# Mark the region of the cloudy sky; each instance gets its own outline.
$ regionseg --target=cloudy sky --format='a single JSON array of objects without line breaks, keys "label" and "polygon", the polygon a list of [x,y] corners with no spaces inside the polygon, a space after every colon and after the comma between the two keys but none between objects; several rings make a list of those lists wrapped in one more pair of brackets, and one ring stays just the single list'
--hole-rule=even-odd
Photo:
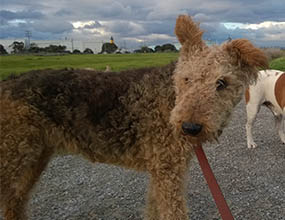
[{"label": "cloudy sky", "polygon": [[44,40],[71,39],[87,41],[108,41],[112,35],[118,45],[131,48],[138,47],[142,45],[154,45],[177,42],[173,32],[176,18],[178,14],[188,14],[194,17],[195,20],[201,23],[201,28],[205,30],[204,39],[213,41],[217,43],[225,41],[229,36],[233,39],[238,38],[247,38],[253,41],[257,46],[278,46],[285,47],[285,5],[284,0],[142,0],[138,1],[134,0],[0,0],[0,39],[14,39],[23,38],[27,30],[32,32],[32,39],[37,40]]}]

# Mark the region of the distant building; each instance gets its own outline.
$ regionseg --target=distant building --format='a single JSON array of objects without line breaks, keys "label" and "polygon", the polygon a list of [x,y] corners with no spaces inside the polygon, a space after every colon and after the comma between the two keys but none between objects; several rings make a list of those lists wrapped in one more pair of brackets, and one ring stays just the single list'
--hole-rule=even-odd
[{"label": "distant building", "polygon": [[114,39],[111,35],[110,43],[113,44],[114,44]]}]

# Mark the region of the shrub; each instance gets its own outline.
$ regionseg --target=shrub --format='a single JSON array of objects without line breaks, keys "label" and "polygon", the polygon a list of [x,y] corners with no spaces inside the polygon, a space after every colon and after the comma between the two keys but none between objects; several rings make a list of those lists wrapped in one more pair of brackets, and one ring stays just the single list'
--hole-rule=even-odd
[{"label": "shrub", "polygon": [[144,47],[141,47],[141,49],[138,49],[133,52],[135,53],[154,53],[154,50],[146,46],[142,46]]},{"label": "shrub", "polygon": [[8,54],[6,50],[3,45],[0,44],[0,55],[3,55]]},{"label": "shrub", "polygon": [[176,52],[177,50],[175,46],[171,44],[166,44],[162,45],[162,50],[165,52]]},{"label": "shrub", "polygon": [[177,52],[177,51],[176,47],[172,44],[165,44],[161,46],[159,45],[158,45],[154,48],[155,52]]},{"label": "shrub", "polygon": [[81,54],[80,50],[76,49],[74,51],[73,49],[73,54]]},{"label": "shrub", "polygon": [[278,58],[271,61],[270,64],[270,69],[274,69],[278,70],[285,71],[285,56]]},{"label": "shrub", "polygon": [[154,48],[155,52],[163,52],[162,47],[159,45],[158,45]]},{"label": "shrub", "polygon": [[111,43],[104,43],[102,46],[101,52],[99,53],[103,54],[101,53],[106,53],[111,54],[109,53],[113,53],[119,48],[115,45],[117,44]]},{"label": "shrub", "polygon": [[10,48],[11,46],[13,50],[12,53],[16,54],[24,52],[24,43],[22,42],[15,41],[10,45],[9,46]]},{"label": "shrub", "polygon": [[265,53],[269,61],[270,61],[277,58],[284,56],[285,56],[285,50],[283,50],[279,48],[264,48],[263,50]]},{"label": "shrub", "polygon": [[85,54],[94,54],[92,50],[90,48],[86,48],[83,52]]}]

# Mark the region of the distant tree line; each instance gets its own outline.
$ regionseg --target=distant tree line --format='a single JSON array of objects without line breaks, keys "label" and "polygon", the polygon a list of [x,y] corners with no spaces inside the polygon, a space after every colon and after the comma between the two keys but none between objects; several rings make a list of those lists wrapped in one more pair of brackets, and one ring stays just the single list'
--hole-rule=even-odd
[{"label": "distant tree line", "polygon": [[[14,41],[9,47],[12,48],[11,54],[15,54],[34,53],[59,53],[70,54],[72,53],[77,54],[81,54],[81,51],[76,49],[74,50],[73,51],[73,52],[66,50],[66,46],[62,45],[50,45],[46,47],[38,47],[37,44],[33,43],[31,43],[30,47],[27,49],[24,44],[23,42]],[[8,53],[4,47],[4,46],[0,44],[0,55],[8,54]],[[93,52],[90,48],[86,48],[83,52],[85,54],[93,54]]]},{"label": "distant tree line", "polygon": [[[9,46],[12,50],[11,53],[14,54],[35,53],[33,54],[42,53],[51,53],[72,54],[70,53],[77,54],[91,54],[95,53],[89,48],[87,48],[82,52],[77,49],[73,50],[72,52],[67,50],[66,46],[62,45],[50,45],[46,47],[40,47],[36,44],[32,42],[29,48],[25,48],[25,44],[22,42],[15,41]],[[144,46],[134,51],[136,53],[147,53],[168,52],[177,52],[177,50],[175,46],[171,44],[165,44],[160,46],[160,45],[155,46],[154,49]],[[104,54],[105,53],[109,54],[116,53],[129,53],[128,51],[121,49],[119,49],[117,45],[114,43],[104,43],[102,46],[100,54]],[[8,54],[3,45],[0,44],[0,55]]]},{"label": "distant tree line", "polygon": [[11,53],[14,54],[31,53],[65,53],[69,51],[66,51],[66,46],[58,45],[50,45],[46,47],[38,47],[35,43],[31,43],[30,47],[27,49],[24,44],[23,42],[14,41],[9,47],[13,49],[12,50]]},{"label": "distant tree line", "polygon": [[136,53],[151,53],[168,52],[178,52],[178,51],[174,45],[172,44],[165,44],[161,46],[159,45],[155,46],[154,49],[144,46],[140,49],[133,51]]}]

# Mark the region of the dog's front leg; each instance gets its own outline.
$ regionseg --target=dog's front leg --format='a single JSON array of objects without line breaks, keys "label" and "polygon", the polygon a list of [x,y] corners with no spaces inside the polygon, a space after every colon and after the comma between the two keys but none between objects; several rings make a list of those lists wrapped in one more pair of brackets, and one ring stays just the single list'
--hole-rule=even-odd
[{"label": "dog's front leg", "polygon": [[253,139],[252,132],[252,127],[256,118],[258,111],[259,113],[260,108],[260,104],[258,103],[249,102],[246,107],[247,113],[246,133],[247,135],[247,144],[248,148],[256,148],[257,146]]},{"label": "dog's front leg", "polygon": [[167,163],[163,164],[153,172],[151,174],[151,178],[149,190],[149,196],[148,213],[147,217],[152,220],[156,219],[163,220],[184,220],[188,219],[187,214],[186,204],[184,196],[184,179],[185,174],[186,166],[178,163],[174,164]]},{"label": "dog's front leg", "polygon": [[145,219],[148,220],[159,220],[159,216],[157,204],[155,189],[155,186],[153,182],[153,178],[150,178],[150,182],[148,188],[147,201],[145,213]]}]

